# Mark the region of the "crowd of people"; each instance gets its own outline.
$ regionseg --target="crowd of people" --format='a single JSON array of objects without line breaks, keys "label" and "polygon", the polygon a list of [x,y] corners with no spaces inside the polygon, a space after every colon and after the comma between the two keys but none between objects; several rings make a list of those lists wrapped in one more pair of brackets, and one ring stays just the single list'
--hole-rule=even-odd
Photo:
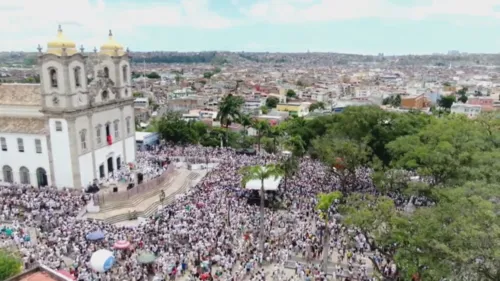
[{"label": "crowd of people", "polygon": [[[201,181],[157,214],[139,225],[126,227],[106,224],[100,221],[79,219],[78,213],[88,202],[89,196],[84,193],[47,187],[41,189],[16,184],[0,185],[0,220],[10,222],[1,226],[1,246],[17,246],[27,267],[36,263],[42,263],[59,270],[67,271],[80,281],[145,280],[173,280],[182,276],[188,280],[225,280],[229,281],[252,280],[325,280],[331,274],[330,280],[371,280],[372,267],[368,258],[376,261],[385,270],[396,272],[395,265],[384,259],[366,243],[366,238],[347,229],[334,220],[326,226],[315,209],[317,193],[338,189],[340,182],[319,162],[306,157],[301,159],[297,172],[287,180],[287,187],[280,186],[281,208],[265,208],[265,253],[259,252],[259,207],[246,202],[245,192],[241,187],[241,176],[238,172],[241,167],[277,162],[279,155],[253,156],[237,154],[230,148],[209,148],[198,146],[181,147],[158,147],[148,152],[140,152],[138,166],[153,175],[162,171],[158,164],[167,158],[217,159],[218,166],[210,170]],[[114,251],[116,259],[115,265],[108,272],[100,273],[91,269],[90,257],[98,249],[108,249]],[[319,265],[323,251],[323,234],[329,230],[331,239],[329,244],[331,268],[324,273]],[[372,187],[369,171],[361,170],[358,183],[363,189]],[[96,241],[89,241],[85,236],[94,231],[104,232],[104,238]],[[132,245],[127,249],[112,249],[116,241],[129,241]],[[138,257],[145,253],[152,253],[156,258],[154,262],[142,262]],[[36,239],[30,236],[28,229],[33,229],[37,235]]]}]

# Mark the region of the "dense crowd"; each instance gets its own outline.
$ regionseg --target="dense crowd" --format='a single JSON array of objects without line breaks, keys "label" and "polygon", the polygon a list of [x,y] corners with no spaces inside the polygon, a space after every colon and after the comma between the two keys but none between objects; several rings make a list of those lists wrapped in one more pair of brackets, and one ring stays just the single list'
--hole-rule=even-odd
[{"label": "dense crowd", "polygon": [[[334,220],[326,227],[315,209],[317,193],[338,189],[340,183],[320,162],[307,158],[301,159],[298,171],[288,179],[286,189],[281,185],[279,195],[281,208],[266,208],[264,225],[266,230],[265,255],[258,250],[259,206],[247,203],[248,194],[241,187],[241,176],[237,171],[244,166],[278,162],[278,156],[268,155],[263,157],[240,155],[229,149],[188,146],[184,147],[160,147],[148,152],[141,152],[139,168],[153,175],[162,171],[156,167],[165,159],[179,157],[194,159],[217,159],[219,165],[210,171],[199,183],[162,210],[158,215],[137,226],[123,227],[78,218],[78,213],[90,198],[85,194],[52,188],[41,189],[14,184],[0,185],[0,219],[11,223],[2,225],[1,246],[18,246],[26,266],[39,262],[55,268],[68,271],[81,281],[142,280],[163,280],[174,279],[184,276],[190,280],[320,280],[326,280],[326,272],[322,272],[318,265],[323,251],[322,238],[326,231],[330,232],[330,258],[333,268],[328,271],[338,280],[371,280],[371,266],[368,258],[375,260],[387,275],[396,274],[395,265],[385,260],[369,247],[365,237],[342,226]],[[99,273],[92,270],[89,263],[92,253],[101,248],[113,250],[113,245],[120,240],[130,241],[132,245],[128,250],[114,250],[117,260],[112,269],[104,273]],[[373,189],[368,170],[359,170],[357,186],[361,189]],[[156,262],[149,264],[140,263],[137,257],[146,251],[156,255]],[[94,231],[102,231],[105,235],[103,239],[96,241],[87,240],[86,235]],[[37,235],[37,243],[29,234],[28,227],[35,228]],[[287,274],[284,267],[294,268],[294,274]]]}]

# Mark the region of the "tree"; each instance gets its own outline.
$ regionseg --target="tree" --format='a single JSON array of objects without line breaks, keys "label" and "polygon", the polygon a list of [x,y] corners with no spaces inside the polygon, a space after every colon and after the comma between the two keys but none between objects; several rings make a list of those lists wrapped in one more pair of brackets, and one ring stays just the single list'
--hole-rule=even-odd
[{"label": "tree", "polygon": [[439,106],[440,106],[444,108],[449,110],[453,104],[456,100],[456,98],[454,95],[450,95],[448,96],[442,96],[438,102]]},{"label": "tree", "polygon": [[399,169],[415,171],[422,177],[432,186],[438,186],[461,183],[465,180],[470,179],[473,170],[474,156],[481,151],[489,151],[492,144],[485,142],[485,133],[475,122],[470,120],[464,116],[450,116],[445,118],[435,119],[428,125],[423,128],[419,133],[401,137],[390,143],[387,146],[394,158],[391,164]]},{"label": "tree", "polygon": [[329,193],[321,193],[317,195],[317,202],[316,209],[320,211],[320,217],[322,217],[324,224],[322,231],[323,245],[323,252],[322,271],[327,272],[328,259],[329,255],[330,241],[330,229],[329,225],[332,218],[332,213],[337,210],[332,210],[332,208],[336,202],[342,198],[342,193],[336,191]]},{"label": "tree", "polygon": [[22,269],[22,261],[16,254],[12,252],[8,252],[7,250],[1,248],[0,253],[0,280],[5,280],[11,277],[20,273],[21,273]]},{"label": "tree", "polygon": [[242,178],[241,182],[243,187],[246,188],[247,183],[253,180],[259,180],[261,184],[260,191],[260,232],[259,234],[260,250],[263,255],[265,252],[264,244],[265,240],[265,223],[264,219],[265,197],[265,191],[264,180],[272,178],[276,179],[284,174],[282,170],[281,170],[279,166],[272,164],[268,164],[264,166],[249,166],[243,167],[240,171]]},{"label": "tree", "polygon": [[311,112],[317,110],[317,109],[324,110],[326,107],[324,103],[325,102],[317,102],[312,104],[311,104],[309,108],[310,113]]},{"label": "tree", "polygon": [[242,125],[243,126],[243,130],[246,135],[247,133],[247,128],[251,126],[252,124],[252,119],[250,115],[246,114],[245,115],[241,115],[239,118],[238,123]]},{"label": "tree", "polygon": [[286,95],[288,98],[296,98],[297,96],[296,92],[294,90],[290,89],[288,89]]},{"label": "tree", "polygon": [[162,77],[159,74],[155,72],[150,72],[152,73],[148,73],[146,76],[147,78],[152,79],[159,79]]},{"label": "tree", "polygon": [[288,178],[294,175],[298,169],[299,167],[299,162],[298,162],[296,157],[292,154],[293,155],[288,156],[281,162],[280,166],[284,173],[284,191],[286,192],[287,190]]},{"label": "tree", "polygon": [[176,144],[186,145],[190,143],[196,143],[199,138],[195,129],[186,121],[181,118],[180,114],[169,112],[166,116],[159,120],[157,126],[157,130],[161,136],[164,140],[172,142]]},{"label": "tree", "polygon": [[239,119],[241,116],[241,108],[244,103],[243,97],[235,96],[231,94],[225,96],[219,104],[219,111],[216,118],[218,120],[221,122],[221,126],[225,127],[227,131],[232,122]]},{"label": "tree", "polygon": [[313,141],[314,153],[330,170],[340,181],[340,190],[345,194],[350,193],[358,184],[357,172],[358,167],[365,167],[369,161],[370,149],[366,143],[362,142],[358,142],[345,138],[339,138],[333,135],[326,135]]},{"label": "tree", "polygon": [[205,72],[203,76],[204,78],[209,79],[215,74],[212,72]]},{"label": "tree", "polygon": [[463,102],[461,103],[466,103],[468,101],[468,97],[464,94],[461,94],[458,99],[458,101]]},{"label": "tree", "polygon": [[269,108],[266,106],[261,106],[260,109],[263,115],[264,114],[268,114],[269,112]]},{"label": "tree", "polygon": [[[368,244],[373,251],[377,251],[384,258],[393,261],[395,255],[396,247],[395,243],[400,241],[396,238],[397,228],[404,220],[400,221],[400,216],[391,198],[382,196],[375,196],[368,194],[353,193],[347,197],[340,207],[340,212],[343,216],[343,224],[348,227],[357,229],[362,235],[366,237]],[[379,276],[383,276],[383,271],[378,262],[373,257],[369,257],[375,270]],[[389,278],[383,280],[395,280]]]},{"label": "tree", "polygon": [[448,87],[452,86],[451,85],[451,83],[449,82],[445,82],[444,81],[443,86]]},{"label": "tree", "polygon": [[269,122],[265,120],[255,120],[252,126],[257,132],[257,136],[258,150],[260,154],[261,144],[261,138],[269,132],[270,128]]},{"label": "tree", "polygon": [[394,96],[394,95],[388,97],[383,100],[383,105],[390,105],[394,107],[400,107],[401,105],[401,97],[398,93],[397,95]]},{"label": "tree", "polygon": [[269,108],[276,108],[277,104],[279,103],[279,99],[277,97],[271,96],[266,99],[266,106]]}]

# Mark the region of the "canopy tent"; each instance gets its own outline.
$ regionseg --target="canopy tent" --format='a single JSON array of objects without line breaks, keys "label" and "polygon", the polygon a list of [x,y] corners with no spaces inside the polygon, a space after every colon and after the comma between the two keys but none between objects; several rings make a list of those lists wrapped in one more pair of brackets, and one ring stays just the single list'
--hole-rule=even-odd
[{"label": "canopy tent", "polygon": [[[276,178],[272,177],[264,180],[264,190],[267,191],[274,191],[278,190],[278,187],[282,179],[282,177],[278,177]],[[246,184],[245,188],[249,190],[260,190],[261,188],[261,184],[262,184],[260,180],[251,180]]]}]

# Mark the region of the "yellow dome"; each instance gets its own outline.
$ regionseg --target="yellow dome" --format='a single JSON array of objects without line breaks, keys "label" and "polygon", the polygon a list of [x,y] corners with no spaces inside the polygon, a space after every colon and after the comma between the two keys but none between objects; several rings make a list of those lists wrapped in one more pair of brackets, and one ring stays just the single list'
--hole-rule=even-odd
[{"label": "yellow dome", "polygon": [[47,53],[48,53],[60,56],[62,55],[63,48],[67,49],[66,50],[66,54],[68,55],[72,55],[76,53],[77,53],[76,47],[75,43],[64,36],[61,26],[59,25],[57,37],[56,39],[47,43]]},{"label": "yellow dome", "polygon": [[110,29],[109,33],[109,37],[107,42],[103,44],[100,48],[100,53],[103,54],[110,56],[121,56],[125,54],[124,47],[113,39],[112,31]]}]

